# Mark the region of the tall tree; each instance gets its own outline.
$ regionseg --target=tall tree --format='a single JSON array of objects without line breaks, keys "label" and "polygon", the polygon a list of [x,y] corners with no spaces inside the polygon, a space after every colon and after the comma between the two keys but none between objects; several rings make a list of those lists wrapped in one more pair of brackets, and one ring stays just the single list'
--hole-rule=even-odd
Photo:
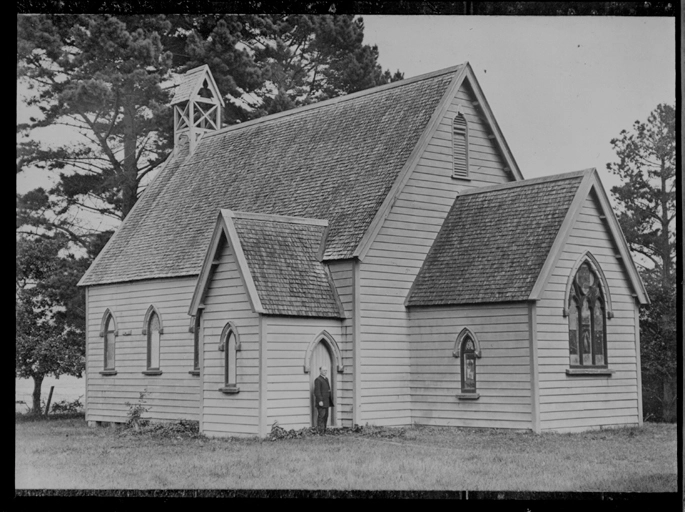
[{"label": "tall tree", "polygon": [[649,116],[646,122],[636,121],[631,132],[624,130],[611,142],[620,162],[606,164],[607,168],[623,180],[623,184],[612,187],[612,193],[619,205],[618,219],[631,250],[643,261],[641,274],[652,303],[641,310],[641,347],[644,396],[660,402],[660,418],[671,421],[675,416],[676,336],[675,229],[676,219],[675,196],[675,108],[661,103]]},{"label": "tall tree", "polygon": [[[71,227],[75,220],[74,211],[86,211],[120,220],[126,216],[136,202],[142,180],[166,158],[170,147],[171,118],[168,107],[169,93],[162,88],[162,82],[168,77],[172,57],[162,49],[160,34],[168,32],[171,26],[164,16],[48,15],[33,16],[18,16],[18,79],[33,91],[26,103],[41,113],[17,129],[24,138],[18,145],[17,172],[30,167],[59,172],[59,178],[54,188],[41,196],[34,195],[30,203],[35,211],[50,210],[53,216],[38,215],[34,220],[44,228],[59,229],[73,238],[79,237]],[[76,139],[52,145],[38,142],[36,136],[39,130],[48,127],[67,127]]]}]

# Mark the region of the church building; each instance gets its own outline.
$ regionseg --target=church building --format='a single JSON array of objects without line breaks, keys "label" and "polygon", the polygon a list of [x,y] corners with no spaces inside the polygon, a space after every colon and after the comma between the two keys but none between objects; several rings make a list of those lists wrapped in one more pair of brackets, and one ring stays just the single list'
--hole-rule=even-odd
[{"label": "church building", "polygon": [[638,307],[649,300],[597,172],[593,168],[525,181],[468,62],[464,64],[234,125],[221,127],[223,100],[207,65],[186,72],[174,95],[174,150],[80,282],[87,294],[86,420],[91,424],[126,421],[129,408],[144,393],[147,418],[156,421],[196,420],[208,436],[267,435],[273,424],[296,429],[316,424],[312,387],[321,365],[328,365],[334,405],[328,425],[493,427],[541,431],[572,431],[642,423]]}]

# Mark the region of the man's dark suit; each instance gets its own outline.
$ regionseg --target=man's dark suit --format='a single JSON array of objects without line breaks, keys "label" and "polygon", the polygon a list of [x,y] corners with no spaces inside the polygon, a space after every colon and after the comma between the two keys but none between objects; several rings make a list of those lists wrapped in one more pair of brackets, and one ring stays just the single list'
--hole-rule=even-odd
[{"label": "man's dark suit", "polygon": [[[315,380],[314,392],[318,415],[317,420],[317,429],[325,433],[326,429],[326,425],[328,418],[328,408],[334,406],[330,385],[328,379],[320,375]],[[323,406],[319,405],[323,402]]]}]

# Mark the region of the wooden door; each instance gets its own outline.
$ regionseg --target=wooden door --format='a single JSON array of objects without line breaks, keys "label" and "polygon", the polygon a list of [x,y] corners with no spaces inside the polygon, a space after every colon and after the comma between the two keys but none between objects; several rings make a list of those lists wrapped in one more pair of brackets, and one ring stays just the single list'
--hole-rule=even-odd
[{"label": "wooden door", "polygon": [[[312,353],[310,361],[310,393],[311,415],[311,425],[316,427],[317,421],[317,411],[314,394],[314,381],[319,375],[319,368],[322,366],[328,366],[328,379],[331,386],[331,391],[334,403],[336,402],[335,398],[334,375],[334,362],[324,342],[318,342]],[[334,407],[330,407],[329,414],[328,425],[335,425],[335,416]]]}]

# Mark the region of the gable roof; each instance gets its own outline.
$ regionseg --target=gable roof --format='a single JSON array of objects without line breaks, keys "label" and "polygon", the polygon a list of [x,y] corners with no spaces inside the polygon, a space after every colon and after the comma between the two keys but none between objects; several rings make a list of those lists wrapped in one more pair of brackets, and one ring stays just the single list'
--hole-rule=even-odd
[{"label": "gable roof", "polygon": [[209,87],[214,94],[218,102],[223,106],[224,102],[207,64],[187,71],[182,77],[175,90],[174,95],[171,101],[171,105],[187,101],[197,94],[206,78]]},{"label": "gable roof", "polygon": [[425,261],[416,278],[406,302],[406,306],[418,306],[526,300],[535,283],[582,179],[582,173],[574,173],[561,179],[526,180],[513,186],[506,185],[477,189],[472,193],[464,193],[457,197]]},{"label": "gable roof", "polygon": [[[601,187],[595,169],[470,190],[457,197],[405,301],[406,306],[452,305],[532,300],[537,299],[557,259],[568,233],[580,211],[579,205],[587,196],[591,189]],[[628,272],[641,301],[644,288],[635,268],[617,222],[613,228],[610,220],[609,226],[619,251],[624,253],[628,261]],[[601,206],[607,218],[615,219],[608,202]]]},{"label": "gable roof", "polygon": [[189,314],[195,315],[202,302],[210,283],[213,269],[219,262],[216,258],[221,238],[225,237],[234,254],[254,312],[268,314],[344,318],[344,312],[328,269],[320,260],[328,226],[327,221],[221,210],[214,231],[192,299]]},{"label": "gable roof", "polygon": [[451,99],[462,65],[258,119],[205,134],[192,155],[188,154],[187,143],[176,150],[82,279],[80,286],[155,278],[198,275],[210,236],[217,210],[222,209],[323,219],[330,221],[324,258],[328,260],[352,257],[437,109]]}]

